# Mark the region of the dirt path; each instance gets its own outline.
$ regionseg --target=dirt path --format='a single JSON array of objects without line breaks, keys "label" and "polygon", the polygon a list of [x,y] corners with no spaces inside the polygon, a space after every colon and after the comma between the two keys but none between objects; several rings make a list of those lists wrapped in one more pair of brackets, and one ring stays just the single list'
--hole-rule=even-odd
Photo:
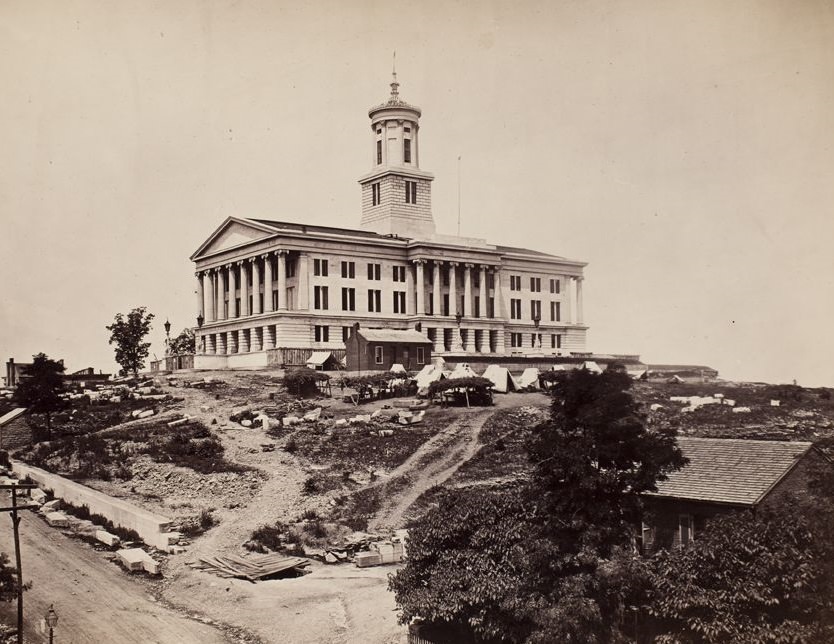
[{"label": "dirt path", "polygon": [[[480,449],[479,433],[485,422],[496,411],[491,408],[468,413],[458,418],[445,429],[437,434],[423,445],[388,477],[381,485],[385,485],[387,490],[398,490],[389,495],[377,515],[369,524],[369,532],[401,528],[405,512],[423,493],[433,486],[442,483],[452,476],[459,467],[473,456]],[[398,480],[408,484],[397,486]]]},{"label": "dirt path", "polygon": [[[105,558],[106,556],[48,526],[37,516],[24,511],[20,527],[24,579],[32,582],[32,587],[24,596],[26,640],[39,643],[45,639],[38,626],[49,605],[53,603],[60,620],[55,633],[55,640],[66,643],[90,643],[101,642],[179,644],[183,643],[216,644],[231,641],[217,628],[194,620],[155,601],[148,586],[130,577]],[[11,521],[5,515],[0,522],[0,550],[14,555]],[[15,620],[15,604],[4,605],[3,615]]]}]

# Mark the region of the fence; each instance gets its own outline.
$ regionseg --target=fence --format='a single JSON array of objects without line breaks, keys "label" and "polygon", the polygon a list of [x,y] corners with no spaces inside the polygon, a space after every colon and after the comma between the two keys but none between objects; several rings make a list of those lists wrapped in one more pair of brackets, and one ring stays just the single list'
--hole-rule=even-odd
[{"label": "fence", "polygon": [[302,348],[277,348],[268,350],[268,362],[269,366],[304,366],[314,351],[329,351],[339,362],[345,359],[346,349],[324,349]]}]

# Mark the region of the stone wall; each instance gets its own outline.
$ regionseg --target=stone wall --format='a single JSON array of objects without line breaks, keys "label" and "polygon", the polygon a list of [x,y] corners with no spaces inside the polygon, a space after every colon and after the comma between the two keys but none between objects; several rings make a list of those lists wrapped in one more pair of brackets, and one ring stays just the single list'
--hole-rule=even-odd
[{"label": "stone wall", "polygon": [[27,414],[23,414],[0,427],[0,449],[10,451],[12,451],[26,447],[32,444],[33,440],[32,435],[32,429],[28,421]]}]

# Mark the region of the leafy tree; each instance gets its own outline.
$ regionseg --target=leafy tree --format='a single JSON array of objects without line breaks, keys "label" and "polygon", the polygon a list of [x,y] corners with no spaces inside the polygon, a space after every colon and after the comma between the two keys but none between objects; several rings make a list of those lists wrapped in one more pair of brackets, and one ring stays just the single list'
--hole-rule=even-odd
[{"label": "leafy tree", "polygon": [[64,391],[63,373],[65,369],[62,361],[56,361],[48,358],[43,352],[33,356],[33,363],[23,369],[23,377],[14,391],[14,400],[21,405],[27,407],[34,413],[41,413],[45,415],[47,424],[47,440],[51,439],[51,414],[62,409],[67,405],[61,395]]},{"label": "leafy tree", "polygon": [[149,352],[150,343],[142,341],[152,328],[151,323],[154,317],[153,313],[146,313],[146,307],[138,307],[130,311],[126,317],[120,313],[115,316],[113,324],[105,327],[112,333],[108,343],[116,345],[115,352],[115,360],[122,368],[125,374],[132,372],[135,377],[139,370],[143,368]]},{"label": "leafy tree", "polygon": [[[10,602],[15,600],[17,596],[18,585],[19,583],[17,570],[15,566],[10,565],[10,560],[8,556],[5,552],[0,552],[0,601],[6,602]],[[26,583],[23,588],[24,591],[30,589],[30,584]]]},{"label": "leafy tree", "polygon": [[182,355],[186,355],[195,353],[195,337],[193,329],[189,328],[186,328],[181,331],[179,335],[170,340],[169,347],[170,354],[175,356]]},{"label": "leafy tree", "polygon": [[645,592],[645,577],[631,550],[634,528],[641,511],[640,493],[655,489],[656,481],[683,464],[683,458],[675,443],[673,430],[648,431],[629,390],[631,382],[626,374],[613,370],[598,374],[582,371],[561,374],[554,388],[550,421],[534,429],[527,447],[534,466],[531,478],[516,492],[484,491],[453,498],[425,515],[410,532],[408,564],[389,581],[406,622],[416,618],[465,629],[475,641],[523,642],[541,644],[553,642],[615,642],[624,639],[619,629],[626,608]]}]

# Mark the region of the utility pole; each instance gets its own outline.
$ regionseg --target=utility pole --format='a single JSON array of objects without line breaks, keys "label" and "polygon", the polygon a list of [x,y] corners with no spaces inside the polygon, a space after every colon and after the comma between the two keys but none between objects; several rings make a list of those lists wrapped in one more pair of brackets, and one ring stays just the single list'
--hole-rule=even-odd
[{"label": "utility pole", "polygon": [[19,535],[19,525],[21,518],[18,513],[20,510],[31,510],[38,509],[39,506],[32,504],[19,506],[17,503],[17,490],[24,489],[28,490],[39,487],[35,484],[31,483],[21,483],[12,485],[8,484],[0,485],[0,489],[11,490],[12,504],[10,507],[4,507],[0,508],[0,512],[9,512],[12,518],[16,565],[17,571],[17,644],[23,644],[23,581],[20,546]]}]

